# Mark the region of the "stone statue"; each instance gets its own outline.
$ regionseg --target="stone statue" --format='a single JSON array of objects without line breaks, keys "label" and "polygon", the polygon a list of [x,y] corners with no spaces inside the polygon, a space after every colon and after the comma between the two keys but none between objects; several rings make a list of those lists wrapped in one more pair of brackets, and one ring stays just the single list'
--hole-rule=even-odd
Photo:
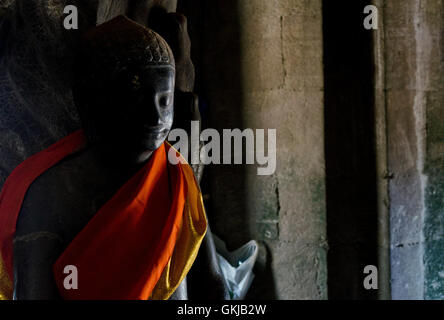
[{"label": "stone statue", "polygon": [[[159,33],[172,43],[173,53],[160,35],[154,33],[148,43],[134,41],[131,46],[109,47],[106,41],[99,41],[101,28],[96,31],[79,53],[74,76],[74,96],[88,140],[88,147],[80,152],[66,158],[40,176],[29,188],[18,219],[14,243],[14,299],[60,299],[51,266],[71,241],[84,227],[107,200],[136,172],[149,160],[151,155],[165,140],[173,124],[174,111],[180,109],[176,114],[175,126],[186,118],[198,120],[197,97],[191,93],[194,80],[194,70],[189,58],[189,38],[186,31],[186,20],[183,16],[159,11],[157,20],[152,20]],[[228,298],[222,279],[209,229],[195,265],[200,270],[205,284],[211,286],[202,297],[217,299]],[[188,299],[187,286],[202,285],[198,283],[187,283],[185,279],[170,299]],[[128,43],[132,33],[119,28],[124,44]],[[175,64],[174,57],[179,57],[179,66]],[[171,21],[177,26],[172,29]]]}]

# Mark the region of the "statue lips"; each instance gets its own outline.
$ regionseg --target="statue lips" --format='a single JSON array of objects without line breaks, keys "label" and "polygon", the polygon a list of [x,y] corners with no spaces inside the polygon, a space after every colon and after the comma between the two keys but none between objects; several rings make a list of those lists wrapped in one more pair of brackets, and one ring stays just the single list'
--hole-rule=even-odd
[{"label": "statue lips", "polygon": [[164,124],[159,126],[144,126],[143,131],[139,133],[140,144],[143,149],[154,150],[158,148],[165,140],[168,134],[169,130]]},{"label": "statue lips", "polygon": [[149,139],[158,139],[164,136],[168,133],[169,130],[163,126],[159,126],[161,127],[153,127],[144,129],[143,136],[144,138]]}]

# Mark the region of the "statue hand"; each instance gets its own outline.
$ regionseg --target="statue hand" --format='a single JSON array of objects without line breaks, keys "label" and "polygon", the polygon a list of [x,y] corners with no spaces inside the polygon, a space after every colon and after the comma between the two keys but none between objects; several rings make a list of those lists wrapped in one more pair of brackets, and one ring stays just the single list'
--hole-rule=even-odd
[{"label": "statue hand", "polygon": [[[198,121],[201,123],[201,118],[199,110],[199,100],[198,96],[190,92],[181,92],[180,90],[176,90],[175,95],[175,114],[174,119],[173,128],[180,128],[186,130],[189,136],[191,136],[191,121]],[[203,174],[204,165],[201,163],[197,164],[191,164],[197,180],[200,182]],[[203,142],[199,142],[199,149],[195,151],[198,153],[194,155],[189,154],[190,160],[192,156],[199,159],[200,150],[204,146]],[[200,123],[198,133],[200,137],[201,124]]]}]

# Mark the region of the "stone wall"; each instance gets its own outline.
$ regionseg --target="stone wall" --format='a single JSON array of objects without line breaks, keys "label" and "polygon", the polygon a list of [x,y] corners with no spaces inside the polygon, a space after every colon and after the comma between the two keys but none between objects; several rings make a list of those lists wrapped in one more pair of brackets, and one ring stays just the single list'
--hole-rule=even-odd
[{"label": "stone wall", "polygon": [[[207,197],[206,204],[212,229],[233,249],[252,239],[260,240],[262,247],[250,298],[307,299],[327,299],[326,182],[324,144],[324,79],[323,58],[324,52],[322,0],[178,0],[177,7],[189,17],[193,59],[196,66],[196,90],[200,97],[202,113],[206,126],[221,130],[225,128],[277,129],[277,170],[272,176],[257,176],[256,166],[220,165],[207,167],[202,187]],[[378,193],[378,226],[373,229],[378,235],[380,280],[384,285],[379,296],[386,299],[389,290],[393,299],[444,299],[444,142],[444,92],[442,88],[444,69],[444,0],[373,0],[380,10],[380,28],[374,32],[375,101],[376,157]],[[76,127],[76,115],[61,109],[54,109],[69,114],[48,118],[54,126],[45,125],[45,121],[28,119],[28,115],[47,115],[51,112],[35,112],[58,106],[72,107],[69,90],[64,86],[54,91],[54,80],[45,72],[40,72],[44,80],[25,87],[28,97],[24,100],[8,87],[21,82],[19,69],[28,66],[22,62],[11,64],[13,58],[36,56],[23,50],[50,52],[41,45],[34,47],[27,45],[45,34],[55,37],[57,33],[23,33],[27,40],[11,44],[10,55],[2,55],[0,62],[7,65],[0,77],[7,80],[1,102],[24,113],[30,138],[24,144],[5,135],[7,142],[0,144],[11,156],[10,162],[3,161],[0,173],[0,184],[10,170],[27,156],[48,145]],[[27,20],[26,27],[54,10],[22,0],[21,10],[44,13]],[[111,6],[122,2],[104,0],[99,2],[98,20],[107,19],[122,8]],[[148,13],[137,10],[142,1],[131,1],[132,5],[124,10],[136,12],[139,20]],[[48,20],[48,28],[61,17],[62,2],[57,2],[57,19]],[[151,3],[169,4],[169,9],[174,9],[177,1],[155,0]],[[344,99],[359,98],[359,94],[350,95],[344,94]],[[361,277],[352,281],[355,287],[361,285]],[[10,4],[13,0],[0,0],[0,5]],[[338,13],[338,19],[348,19],[345,13]],[[8,127],[7,118],[3,117],[0,123]],[[29,61],[40,70],[48,68]],[[24,108],[24,103],[32,104],[33,110]],[[386,278],[391,275],[391,290]],[[86,1],[78,0],[82,8]],[[89,6],[83,12],[92,12]],[[72,125],[64,124],[67,118]],[[360,25],[362,16],[356,18]],[[348,194],[347,205],[352,196]]]},{"label": "stone wall", "polygon": [[214,232],[229,244],[231,250],[251,239],[260,240],[266,249],[261,258],[256,269],[257,275],[250,293],[251,298],[308,299],[323,299],[327,298],[326,279],[326,236],[323,108],[322,22],[322,8],[320,0],[287,0],[279,1],[257,0],[214,0],[210,1],[178,1],[178,11],[184,11],[189,17],[197,79],[196,89],[207,107],[205,115],[208,126],[219,129],[228,128],[277,128],[277,168],[275,174],[268,176],[257,176],[255,166],[228,165],[208,166],[204,179],[209,183],[204,188],[210,197],[207,206],[210,221]]},{"label": "stone wall", "polygon": [[444,114],[443,73],[443,53],[444,43],[442,37],[444,22],[443,0],[390,0],[384,2],[383,10],[385,58],[385,88],[388,164],[390,208],[391,260],[391,275],[392,299],[444,299],[444,261],[443,257],[444,243],[444,143],[444,130],[442,118]]}]

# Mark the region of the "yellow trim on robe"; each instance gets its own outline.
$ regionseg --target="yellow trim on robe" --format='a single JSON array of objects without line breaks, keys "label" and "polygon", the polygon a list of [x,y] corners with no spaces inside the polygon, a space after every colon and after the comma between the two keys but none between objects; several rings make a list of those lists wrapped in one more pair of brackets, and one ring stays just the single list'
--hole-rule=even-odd
[{"label": "yellow trim on robe", "polygon": [[[194,262],[207,229],[207,222],[201,193],[194,178],[194,174],[191,168],[185,164],[186,169],[184,171],[188,185],[188,192],[187,201],[185,205],[182,228],[171,258],[164,270],[152,294],[150,299],[157,300],[167,300],[174,293],[189,271]],[[192,178],[192,183],[189,183]]]},{"label": "yellow trim on robe", "polygon": [[13,288],[12,283],[6,270],[5,265],[1,256],[0,254],[0,300],[12,300],[13,294]]},{"label": "yellow trim on robe", "polygon": [[[207,221],[201,192],[198,183],[195,178],[192,168],[187,164],[184,158],[180,156],[183,162],[182,167],[186,182],[188,192],[184,212],[182,227],[174,249],[172,257],[165,268],[152,293],[151,299],[158,300],[168,300],[186,276],[194,262],[207,229]],[[0,300],[11,300],[13,297],[13,286],[0,254]]]},{"label": "yellow trim on robe", "polygon": [[185,206],[182,227],[172,256],[168,264],[165,268],[153,291],[150,299],[157,300],[167,300],[175,291],[186,276],[194,262],[207,229],[207,222],[201,193],[192,169],[187,163],[182,166],[188,189],[187,200]]}]

